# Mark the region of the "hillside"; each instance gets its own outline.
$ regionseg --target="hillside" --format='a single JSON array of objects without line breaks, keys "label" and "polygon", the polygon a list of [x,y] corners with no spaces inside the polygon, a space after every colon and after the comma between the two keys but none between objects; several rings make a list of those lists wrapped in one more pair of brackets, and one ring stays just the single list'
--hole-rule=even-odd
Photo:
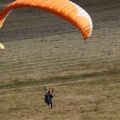
[{"label": "hillside", "polygon": [[[94,28],[91,36],[85,43],[80,32],[72,25],[66,21],[50,13],[40,10],[32,8],[23,8],[12,11],[6,20],[3,26],[0,30],[0,40],[6,47],[6,51],[0,51],[0,116],[1,120],[64,120],[119,120],[120,116],[120,96],[119,98],[120,90],[120,16],[120,0],[89,0],[85,2],[85,0],[73,0],[86,10],[90,15],[93,21]],[[55,88],[54,109],[52,110],[44,104],[44,95],[43,86],[47,86],[47,88]],[[14,0],[5,0],[0,2],[0,11],[9,3]]]}]

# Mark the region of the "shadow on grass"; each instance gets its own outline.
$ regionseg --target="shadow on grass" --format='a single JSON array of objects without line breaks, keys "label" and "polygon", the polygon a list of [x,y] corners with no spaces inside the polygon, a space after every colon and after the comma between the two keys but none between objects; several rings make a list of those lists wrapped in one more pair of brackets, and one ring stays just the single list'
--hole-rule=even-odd
[{"label": "shadow on grass", "polygon": [[[29,78],[31,79],[25,79],[24,81],[20,81],[19,79],[14,80],[14,82],[7,84],[2,84],[0,85],[0,89],[8,88],[23,87],[27,86],[40,85],[55,83],[60,83],[58,82],[63,83],[64,83],[72,81],[74,81],[82,79],[82,80],[88,78],[100,77],[100,76],[102,77],[106,75],[116,75],[120,73],[120,70],[112,70],[108,71],[104,71],[91,73],[87,73],[75,75],[76,74],[64,76],[55,76],[43,79],[35,79]],[[101,85],[103,81],[104,85],[106,81],[103,79],[104,80],[100,81]]]}]

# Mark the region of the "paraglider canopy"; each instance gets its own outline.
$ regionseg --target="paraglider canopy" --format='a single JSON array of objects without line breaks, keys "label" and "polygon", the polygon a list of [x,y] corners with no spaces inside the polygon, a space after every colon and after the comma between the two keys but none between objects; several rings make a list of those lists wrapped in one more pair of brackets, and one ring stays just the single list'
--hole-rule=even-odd
[{"label": "paraglider canopy", "polygon": [[3,23],[5,20],[5,19],[10,12],[11,11],[18,8],[27,7],[32,7],[42,9],[57,15],[57,16],[61,17],[71,23],[79,29],[83,36],[84,40],[85,40],[90,37],[92,32],[93,26],[91,18],[87,12],[82,8],[73,2],[68,0],[17,0],[13,2],[3,9],[0,13],[0,28],[2,27]]},{"label": "paraglider canopy", "polygon": [[0,48],[1,50],[5,50],[5,48],[3,44],[1,42],[0,44]]}]

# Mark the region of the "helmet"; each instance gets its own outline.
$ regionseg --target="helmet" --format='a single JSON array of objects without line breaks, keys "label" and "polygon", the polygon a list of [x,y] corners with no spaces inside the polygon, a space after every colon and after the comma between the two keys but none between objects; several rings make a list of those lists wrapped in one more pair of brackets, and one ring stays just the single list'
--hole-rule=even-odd
[{"label": "helmet", "polygon": [[52,92],[51,88],[49,91],[48,89],[48,93],[52,93]]}]

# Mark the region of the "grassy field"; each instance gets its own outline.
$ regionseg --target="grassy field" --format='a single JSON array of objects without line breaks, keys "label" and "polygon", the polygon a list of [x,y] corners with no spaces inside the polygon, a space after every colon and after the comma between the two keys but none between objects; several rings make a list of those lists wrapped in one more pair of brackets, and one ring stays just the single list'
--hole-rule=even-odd
[{"label": "grassy field", "polygon": [[[0,120],[119,120],[120,116],[120,38],[120,4],[119,0],[101,0],[98,2],[94,0],[90,0],[86,2],[82,1],[80,3],[76,0],[75,2],[79,4],[89,12],[93,20],[94,27],[92,35],[85,43],[80,33],[80,32],[72,25],[62,19],[44,11],[30,8],[23,8],[12,12],[5,22],[3,27],[0,31],[0,40],[6,47],[6,51],[0,51]],[[54,88],[55,97],[53,99],[53,109],[52,109],[44,103],[44,92],[43,87],[45,86],[48,88]],[[0,1],[0,9],[2,9],[7,2],[7,0],[3,2]]]}]

